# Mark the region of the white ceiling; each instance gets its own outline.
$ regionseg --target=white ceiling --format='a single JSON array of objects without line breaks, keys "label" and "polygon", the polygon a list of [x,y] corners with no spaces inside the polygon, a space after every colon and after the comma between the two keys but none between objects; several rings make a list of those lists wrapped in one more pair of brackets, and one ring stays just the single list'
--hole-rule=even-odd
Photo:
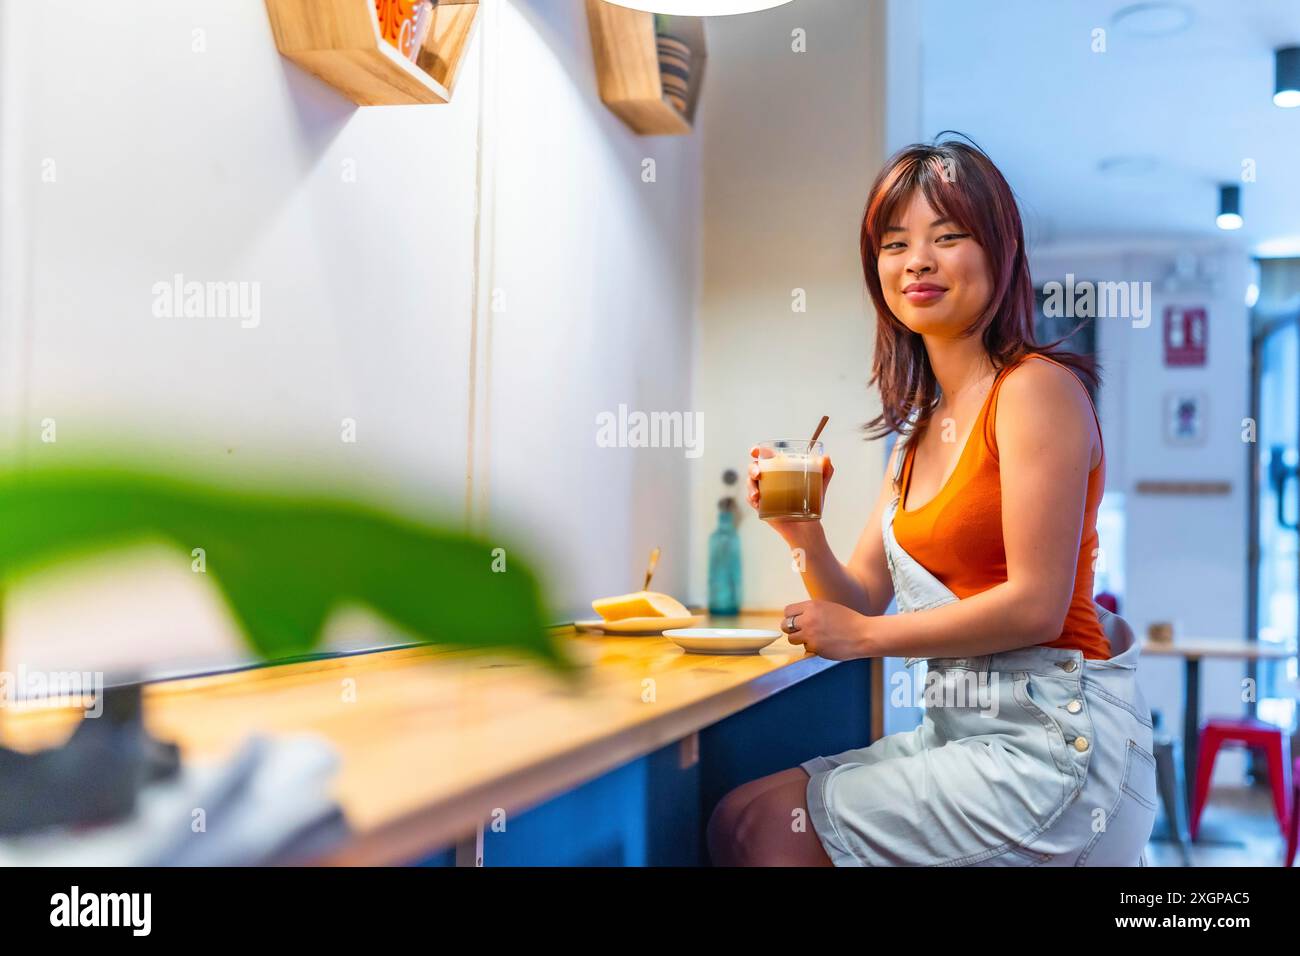
[{"label": "white ceiling", "polygon": [[[994,158],[1021,199],[1029,241],[1036,244],[1111,237],[1228,238],[1215,224],[1219,182],[1240,182],[1243,159],[1255,159],[1257,182],[1242,184],[1244,227],[1234,235],[1262,254],[1300,254],[1300,109],[1283,110],[1273,105],[1273,48],[1300,43],[1300,1],[1292,0],[1182,0],[1192,15],[1191,26],[1176,35],[1154,38],[1133,35],[1113,22],[1114,13],[1134,4],[1100,0],[921,0],[922,130],[927,138],[948,127],[968,133]],[[1140,174],[1104,174],[1097,165],[1108,157],[1144,157],[1155,161],[1154,168]],[[1091,52],[1093,29],[1106,29],[1106,53]]]}]

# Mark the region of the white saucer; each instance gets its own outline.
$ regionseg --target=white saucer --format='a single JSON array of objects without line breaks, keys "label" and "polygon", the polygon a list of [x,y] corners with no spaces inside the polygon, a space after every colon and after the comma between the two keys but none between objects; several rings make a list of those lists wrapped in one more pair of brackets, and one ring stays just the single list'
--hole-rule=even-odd
[{"label": "white saucer", "polygon": [[639,617],[627,618],[615,621],[606,621],[600,618],[573,622],[575,629],[581,632],[626,635],[661,635],[668,628],[688,628],[702,623],[707,615],[700,614],[683,617]]},{"label": "white saucer", "polygon": [[735,628],[678,628],[664,631],[664,636],[673,641],[689,653],[738,655],[756,653],[783,635],[778,630]]}]

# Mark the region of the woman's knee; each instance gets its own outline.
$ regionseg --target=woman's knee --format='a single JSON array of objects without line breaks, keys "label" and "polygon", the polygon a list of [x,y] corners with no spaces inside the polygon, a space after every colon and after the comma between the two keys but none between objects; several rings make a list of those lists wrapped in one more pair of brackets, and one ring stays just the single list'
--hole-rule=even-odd
[{"label": "woman's knee", "polygon": [[729,792],[715,808],[709,822],[708,837],[710,855],[715,865],[736,866],[794,865],[831,865],[807,817],[806,787],[809,776],[803,768],[792,768],[746,784]]},{"label": "woman's knee", "polygon": [[809,821],[805,794],[807,777],[804,773],[802,781],[791,780],[779,786],[768,789],[751,801],[741,810],[735,831],[740,866],[803,866],[832,865]]},{"label": "woman's knee", "polygon": [[711,814],[706,828],[708,849],[712,862],[716,865],[736,865],[743,854],[746,843],[753,838],[755,822],[752,815],[747,815],[748,809],[767,792],[796,780],[806,782],[808,775],[802,768],[796,767],[749,781],[734,788],[721,798]]},{"label": "woman's knee", "polygon": [[732,865],[732,849],[735,844],[734,833],[737,819],[746,799],[742,789],[738,787],[727,793],[715,806],[708,821],[706,831],[708,852],[712,863],[719,866]]}]

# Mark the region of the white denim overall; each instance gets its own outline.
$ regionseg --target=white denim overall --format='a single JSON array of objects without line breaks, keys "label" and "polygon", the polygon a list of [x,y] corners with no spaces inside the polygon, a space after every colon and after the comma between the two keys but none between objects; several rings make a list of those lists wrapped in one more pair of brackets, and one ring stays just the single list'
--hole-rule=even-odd
[{"label": "white denim overall", "polygon": [[[919,692],[926,702],[922,724],[912,731],[885,736],[867,747],[806,760],[808,809],[821,843],[836,866],[1071,866],[1146,866],[1144,849],[1153,827],[1157,797],[1151,714],[1135,679],[1139,648],[1127,621],[1096,604],[1113,656],[1107,660],[1085,659],[1081,651],[1037,646],[970,658],[930,658],[924,687],[908,696],[911,705]],[[885,549],[900,614],[921,611],[959,599],[897,543],[891,524],[900,499],[896,495],[881,521]]]}]

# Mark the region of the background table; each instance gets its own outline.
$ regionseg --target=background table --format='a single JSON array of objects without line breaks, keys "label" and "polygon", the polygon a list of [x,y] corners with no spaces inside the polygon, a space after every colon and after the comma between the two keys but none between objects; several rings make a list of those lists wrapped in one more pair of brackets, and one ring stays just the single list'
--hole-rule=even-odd
[{"label": "background table", "polygon": [[1169,643],[1145,641],[1142,646],[1142,654],[1157,656],[1183,657],[1185,662],[1184,683],[1184,729],[1183,734],[1185,799],[1189,808],[1192,804],[1196,775],[1200,722],[1199,688],[1200,684],[1200,661],[1205,658],[1219,658],[1249,660],[1282,659],[1295,655],[1296,650],[1286,646],[1255,641],[1237,641],[1196,638],[1185,638]]}]

